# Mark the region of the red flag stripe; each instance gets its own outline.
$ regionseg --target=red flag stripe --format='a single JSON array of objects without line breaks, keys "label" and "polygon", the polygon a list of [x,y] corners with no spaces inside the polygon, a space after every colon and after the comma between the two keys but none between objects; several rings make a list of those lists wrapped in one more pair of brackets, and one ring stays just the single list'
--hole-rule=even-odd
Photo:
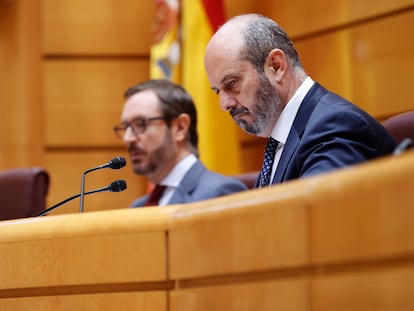
[{"label": "red flag stripe", "polygon": [[202,3],[206,12],[208,18],[213,31],[214,33],[225,21],[225,16],[223,0],[202,0]]}]

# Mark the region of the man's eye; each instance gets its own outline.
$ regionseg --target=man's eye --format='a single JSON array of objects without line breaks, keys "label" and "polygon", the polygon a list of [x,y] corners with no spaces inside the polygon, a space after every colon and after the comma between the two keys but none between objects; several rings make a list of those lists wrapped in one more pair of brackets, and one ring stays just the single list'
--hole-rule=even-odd
[{"label": "man's eye", "polygon": [[145,127],[144,122],[143,120],[137,120],[135,121],[131,124],[131,125],[136,128],[142,128],[144,125]]},{"label": "man's eye", "polygon": [[230,89],[234,89],[237,85],[237,81],[236,80],[232,80],[230,81],[226,84],[226,88],[232,90]]}]

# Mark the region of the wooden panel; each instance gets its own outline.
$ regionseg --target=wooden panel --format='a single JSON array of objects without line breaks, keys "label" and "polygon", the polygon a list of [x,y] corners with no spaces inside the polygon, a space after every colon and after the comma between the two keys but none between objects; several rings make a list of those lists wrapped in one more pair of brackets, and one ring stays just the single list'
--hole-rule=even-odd
[{"label": "wooden panel", "polygon": [[371,310],[380,311],[407,310],[405,311],[414,310],[414,298],[412,292],[414,281],[414,266],[412,262],[411,266],[405,267],[403,266],[395,268],[384,268],[380,270],[346,272],[348,273],[336,275],[317,277],[314,282],[312,297],[312,310],[325,311],[337,310],[338,311],[344,310],[363,311]]},{"label": "wooden panel", "polygon": [[127,293],[110,293],[90,295],[73,295],[46,297],[42,297],[19,299],[0,299],[0,309],[3,311],[25,311],[29,310],[34,311],[55,310],[64,311],[82,310],[95,311],[114,310],[121,311],[140,310],[163,311],[167,310],[167,297],[165,292],[132,292]]},{"label": "wooden panel", "polygon": [[231,311],[243,311],[258,310],[263,311],[272,310],[282,310],[303,311],[308,310],[309,301],[308,300],[308,286],[306,281],[302,279],[296,280],[283,280],[263,282],[250,282],[242,284],[185,289],[172,292],[170,300],[170,311],[196,310],[199,311],[222,310]]},{"label": "wooden panel", "polygon": [[[0,245],[1,254],[13,254],[2,260],[1,283],[0,287],[4,289],[11,288],[40,287],[64,285],[74,285],[104,283],[136,282],[161,280],[165,278],[165,259],[163,243],[164,233],[132,233],[127,235],[109,234],[102,236],[85,236],[65,238],[57,238],[49,237],[44,240],[31,240],[12,242]],[[31,264],[27,264],[29,255]],[[33,265],[37,265],[37,269],[33,269]]]},{"label": "wooden panel", "polygon": [[46,143],[48,147],[55,146],[84,146],[121,145],[112,130],[113,126],[120,122],[120,116],[124,101],[123,94],[128,87],[148,78],[148,62],[141,60],[49,60],[44,63],[44,92],[46,125],[45,127]]},{"label": "wooden panel", "polygon": [[[379,119],[413,108],[412,97],[408,91],[411,86],[411,76],[414,69],[414,58],[411,52],[414,47],[414,40],[407,40],[407,33],[400,30],[414,28],[414,10],[409,12],[333,33],[301,41],[297,45],[300,54],[304,65],[310,75],[328,88],[357,104]],[[387,37],[386,44],[383,39]],[[390,78],[391,72],[394,78]]]},{"label": "wooden panel", "polygon": [[241,152],[242,172],[260,171],[263,162],[264,152],[265,146],[267,139],[260,137],[255,136],[248,134],[240,129],[240,133],[239,138]]},{"label": "wooden panel", "polygon": [[363,1],[357,0],[339,0],[335,1],[327,0],[315,0],[311,1],[305,0],[280,0],[276,1],[265,1],[258,6],[259,12],[275,19],[292,37],[301,36],[307,34],[341,26],[352,23],[359,22],[375,17],[382,17],[393,12],[398,12],[407,9],[412,8],[414,4],[414,0],[367,0]]},{"label": "wooden panel", "polygon": [[[0,289],[3,297],[15,297],[23,294],[30,295],[43,295],[54,288],[56,293],[96,293],[100,291],[109,291],[118,284],[129,283],[137,288],[144,289],[145,282],[166,281],[166,260],[165,233],[169,209],[164,209],[162,214],[154,208],[150,209],[98,212],[85,214],[52,216],[0,222],[0,253],[7,254],[0,266]],[[18,288],[24,289],[19,293]]]},{"label": "wooden panel", "polygon": [[[170,275],[174,278],[189,278],[234,273],[246,271],[277,268],[302,264],[307,260],[307,242],[305,238],[307,230],[306,213],[303,203],[295,199],[282,205],[277,203],[274,195],[266,191],[267,189],[256,190],[256,195],[250,192],[235,194],[207,201],[191,206],[183,206],[174,215],[174,221],[171,227],[169,236],[170,242]],[[254,203],[249,200],[253,197],[257,197]],[[290,243],[285,243],[288,236]],[[187,257],[191,253],[191,260]]]},{"label": "wooden panel", "polygon": [[[310,212],[310,224],[312,252],[312,261],[318,263],[336,262],[349,260],[354,261],[366,260],[370,258],[387,258],[400,254],[411,253],[414,247],[414,235],[412,231],[412,220],[414,216],[414,211],[412,202],[412,189],[414,189],[414,151],[405,155],[404,162],[398,157],[384,165],[371,166],[368,170],[361,171],[359,166],[349,168],[335,181],[335,175],[315,190],[313,206]],[[343,182],[348,178],[356,182]],[[359,180],[366,180],[366,182],[359,182]],[[375,175],[375,179],[369,177]]]},{"label": "wooden panel", "polygon": [[133,54],[148,55],[151,42],[151,24],[154,13],[154,1],[148,0],[144,1],[128,0],[43,0],[43,50],[45,54]]},{"label": "wooden panel", "polygon": [[112,211],[74,215],[65,215],[5,221],[0,222],[0,253],[8,254],[0,266],[0,310],[43,310],[47,309],[66,310],[82,309],[93,310],[124,310],[129,307],[147,310],[166,310],[167,290],[172,288],[171,282],[167,280],[166,261],[166,233],[169,216],[174,208],[149,208],[137,210]]},{"label": "wooden panel", "polygon": [[226,15],[226,17],[230,17],[241,14],[244,14],[248,12],[258,12],[256,13],[266,12],[265,7],[267,1],[268,3],[268,0],[264,1],[242,0],[235,1],[233,0],[224,0],[223,2]]},{"label": "wooden panel", "polygon": [[[87,174],[85,180],[85,190],[91,190],[107,186],[112,182],[119,179],[127,180],[127,188],[124,192],[116,193],[106,192],[93,194],[84,197],[84,212],[100,210],[119,209],[124,209],[128,208],[134,199],[146,192],[147,188],[147,182],[145,178],[135,175],[132,171],[132,167],[129,163],[129,158],[126,152],[114,151],[67,151],[61,152],[47,152],[46,157],[47,168],[51,176],[51,181],[50,190],[48,198],[49,207],[67,198],[80,192],[81,176],[84,171],[90,168],[104,164],[116,156],[123,156],[127,161],[127,165],[123,168],[119,170],[104,169]],[[79,213],[79,199],[76,199],[63,205],[53,212],[53,214]]]},{"label": "wooden panel", "polygon": [[43,160],[42,155],[42,122],[43,118],[41,106],[41,80],[39,79],[41,66],[40,43],[40,0],[22,0],[18,1],[0,1],[0,92],[1,96],[0,105],[1,110],[0,119],[0,169],[24,166],[41,165]]}]

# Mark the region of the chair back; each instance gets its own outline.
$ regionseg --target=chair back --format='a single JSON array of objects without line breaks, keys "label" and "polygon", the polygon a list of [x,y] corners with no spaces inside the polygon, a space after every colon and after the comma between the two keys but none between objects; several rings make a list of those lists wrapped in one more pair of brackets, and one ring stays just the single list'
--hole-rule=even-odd
[{"label": "chair back", "polygon": [[407,112],[401,113],[393,116],[387,119],[383,123],[383,125],[388,131],[394,139],[398,146],[406,137],[414,141],[414,111],[409,111]]},{"label": "chair back", "polygon": [[46,199],[49,187],[49,174],[45,169],[38,167],[32,167],[28,168],[19,168],[0,171],[0,220],[6,220],[20,218],[30,217],[42,211],[46,208]]},{"label": "chair back", "polygon": [[251,171],[253,172],[239,173],[241,174],[232,175],[231,177],[236,179],[242,182],[246,185],[248,189],[253,189],[257,178],[259,173],[261,173],[258,171]]}]

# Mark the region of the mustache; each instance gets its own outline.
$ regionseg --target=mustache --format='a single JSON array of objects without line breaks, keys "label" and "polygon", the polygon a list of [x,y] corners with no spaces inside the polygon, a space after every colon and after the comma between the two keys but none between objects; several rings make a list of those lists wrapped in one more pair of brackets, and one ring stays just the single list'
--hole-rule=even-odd
[{"label": "mustache", "polygon": [[238,115],[244,113],[249,113],[248,109],[244,107],[238,107],[231,109],[229,112],[230,114],[233,118]]},{"label": "mustache", "polygon": [[139,152],[140,153],[145,153],[145,150],[134,145],[130,145],[128,148],[128,152],[131,153]]}]

